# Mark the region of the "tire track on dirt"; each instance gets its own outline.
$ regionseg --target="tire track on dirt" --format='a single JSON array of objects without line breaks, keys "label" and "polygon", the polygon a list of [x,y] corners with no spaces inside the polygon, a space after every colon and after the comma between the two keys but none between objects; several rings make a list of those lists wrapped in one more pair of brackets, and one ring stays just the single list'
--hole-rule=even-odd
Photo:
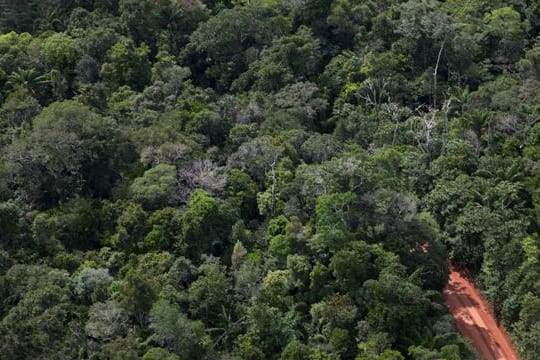
[{"label": "tire track on dirt", "polygon": [[451,272],[448,284],[444,291],[444,296],[445,302],[456,320],[456,325],[460,333],[471,340],[473,345],[483,359],[488,360],[517,360],[519,359],[508,337],[504,331],[499,328],[488,306],[477,289],[464,277],[451,266]]},{"label": "tire track on dirt", "polygon": [[448,305],[451,309],[454,308],[455,310],[454,316],[456,321],[456,325],[461,334],[469,334],[473,344],[477,344],[477,349],[479,353],[484,354],[485,360],[497,360],[497,357],[492,348],[492,345],[485,332],[480,329],[477,331],[472,331],[473,327],[477,326],[487,331],[487,327],[475,310],[472,301],[464,294],[463,289],[456,284],[451,285],[456,293]]}]

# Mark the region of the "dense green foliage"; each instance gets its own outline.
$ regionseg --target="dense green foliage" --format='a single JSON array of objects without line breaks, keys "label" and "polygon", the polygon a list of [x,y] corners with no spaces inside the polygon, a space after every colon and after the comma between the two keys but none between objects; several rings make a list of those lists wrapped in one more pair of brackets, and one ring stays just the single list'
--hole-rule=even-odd
[{"label": "dense green foliage", "polygon": [[447,258],[475,279],[503,324],[509,330],[523,359],[537,359],[540,351],[540,107],[540,7],[536,1],[335,0],[0,0],[0,356],[4,359],[357,359],[475,359],[469,343],[458,335],[440,294],[448,278]]}]

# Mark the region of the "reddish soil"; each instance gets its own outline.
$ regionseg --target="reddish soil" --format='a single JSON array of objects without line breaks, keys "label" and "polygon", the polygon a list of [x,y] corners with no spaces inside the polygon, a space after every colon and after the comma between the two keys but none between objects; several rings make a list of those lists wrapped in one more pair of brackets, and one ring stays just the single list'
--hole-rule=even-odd
[{"label": "reddish soil", "polygon": [[519,358],[510,341],[508,336],[505,331],[498,326],[488,304],[482,297],[480,293],[469,280],[452,267],[449,281],[444,291],[444,299],[455,319],[458,330],[462,335],[470,339],[474,347],[482,358],[486,360],[518,360]]}]

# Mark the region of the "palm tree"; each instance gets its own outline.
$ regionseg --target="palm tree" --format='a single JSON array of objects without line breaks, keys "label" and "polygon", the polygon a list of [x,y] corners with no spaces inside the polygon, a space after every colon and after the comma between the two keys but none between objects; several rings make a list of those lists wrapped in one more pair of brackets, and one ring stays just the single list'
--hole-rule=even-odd
[{"label": "palm tree", "polygon": [[41,30],[47,30],[60,31],[65,28],[65,23],[62,19],[61,9],[57,7],[57,8],[49,10],[45,15],[35,22],[34,26]]},{"label": "palm tree", "polygon": [[12,88],[22,87],[26,89],[33,95],[37,94],[36,93],[35,89],[43,85],[49,84],[49,79],[44,75],[39,75],[35,69],[29,69],[27,70],[19,68],[19,69],[8,76],[6,84]]}]

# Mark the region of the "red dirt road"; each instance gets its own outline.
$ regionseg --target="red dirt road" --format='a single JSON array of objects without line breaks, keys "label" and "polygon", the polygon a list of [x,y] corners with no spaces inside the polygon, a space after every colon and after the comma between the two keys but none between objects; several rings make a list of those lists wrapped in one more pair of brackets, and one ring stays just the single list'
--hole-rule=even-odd
[{"label": "red dirt road", "polygon": [[452,267],[449,281],[444,291],[444,297],[445,303],[449,308],[455,319],[458,330],[462,335],[470,339],[474,347],[480,356],[485,360],[518,360],[519,358],[511,343],[507,334],[498,326],[492,313],[488,305],[482,297],[479,291],[473,286],[471,282],[464,277]]}]

